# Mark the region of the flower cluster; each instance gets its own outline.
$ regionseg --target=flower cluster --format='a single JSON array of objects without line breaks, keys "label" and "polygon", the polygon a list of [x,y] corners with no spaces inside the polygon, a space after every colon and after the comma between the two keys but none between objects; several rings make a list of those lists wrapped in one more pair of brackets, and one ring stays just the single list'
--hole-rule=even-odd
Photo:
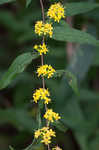
[{"label": "flower cluster", "polygon": [[36,103],[40,100],[43,100],[45,104],[47,104],[52,100],[49,98],[50,94],[48,90],[49,89],[40,88],[38,89],[36,89],[35,93],[33,95],[34,102]]},{"label": "flower cluster", "polygon": [[40,55],[45,54],[49,51],[48,50],[45,43],[41,44],[43,45],[36,45],[35,44],[34,49],[40,53]]},{"label": "flower cluster", "polygon": [[[54,137],[56,136],[54,131],[51,129],[50,128],[50,123],[58,120],[61,119],[61,118],[58,113],[53,112],[53,110],[48,108],[46,104],[49,104],[50,101],[51,103],[50,94],[48,90],[49,89],[45,89],[44,78],[45,77],[49,78],[53,77],[54,73],[56,72],[54,68],[50,65],[45,64],[46,65],[42,65],[44,64],[43,56],[45,54],[48,52],[47,45],[45,43],[45,37],[48,36],[51,38],[53,34],[53,28],[52,23],[48,23],[52,21],[51,20],[47,22],[45,21],[44,14],[43,15],[44,11],[42,6],[43,21],[37,21],[35,25],[35,33],[39,35],[39,36],[43,36],[43,43],[39,45],[35,45],[34,48],[41,56],[41,60],[42,64],[37,70],[38,77],[40,77],[41,75],[43,82],[43,88],[36,89],[36,90],[33,95],[33,99],[35,103],[37,103],[41,100],[43,100],[45,105],[45,109],[46,111],[44,115],[44,117],[47,121],[46,122],[46,126],[42,128],[35,131],[34,135],[35,139],[36,139],[40,138],[42,143],[43,143],[49,147],[50,142],[51,144],[52,137]],[[48,19],[53,19],[54,21],[59,23],[60,20],[65,17],[64,14],[64,8],[62,4],[60,3],[54,3],[56,4],[52,4],[47,13]],[[57,146],[56,147],[51,150],[63,150]],[[41,1],[41,6],[43,5],[42,2],[43,4],[42,0]]]},{"label": "flower cluster", "polygon": [[65,18],[64,13],[64,9],[62,5],[63,4],[57,3],[56,3],[52,5],[51,6],[48,11],[47,14],[47,16],[51,17],[50,18],[55,20],[55,22],[59,22],[62,18]]},{"label": "flower cluster", "polygon": [[49,145],[47,144],[51,143],[52,136],[53,137],[55,137],[56,136],[54,131],[48,127],[43,127],[42,129],[38,129],[37,132],[36,130],[34,136],[37,140],[37,138],[41,137],[42,140],[40,141],[46,145]]},{"label": "flower cluster", "polygon": [[55,72],[56,72],[54,68],[53,69],[51,65],[46,65],[48,64],[41,66],[37,69],[38,77],[40,76],[44,76],[42,77],[47,76],[47,78],[51,78]]},{"label": "flower cluster", "polygon": [[48,23],[44,23],[41,21],[37,21],[35,25],[35,33],[39,35],[39,36],[44,35],[49,35],[51,39],[53,33],[53,29],[52,24]]},{"label": "flower cluster", "polygon": [[54,122],[56,119],[56,121],[60,119],[61,118],[58,113],[53,112],[53,110],[52,109],[48,109],[44,116],[44,118],[48,120],[50,122]]}]

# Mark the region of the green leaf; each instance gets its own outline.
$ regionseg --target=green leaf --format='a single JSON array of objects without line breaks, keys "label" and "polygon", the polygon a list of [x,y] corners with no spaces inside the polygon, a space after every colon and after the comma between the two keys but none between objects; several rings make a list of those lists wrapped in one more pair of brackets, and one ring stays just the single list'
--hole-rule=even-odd
[{"label": "green leaf", "polygon": [[63,22],[58,26],[54,27],[54,31],[53,36],[52,38],[59,41],[62,41],[75,42],[82,44],[86,43],[85,44],[99,45],[99,41],[97,40],[91,35],[85,32],[71,28],[70,28],[68,24],[64,22],[63,24]]},{"label": "green leaf", "polygon": [[10,150],[14,150],[15,149],[11,146],[9,146],[9,148]]},{"label": "green leaf", "polygon": [[40,55],[36,54],[32,54],[30,51],[30,53],[26,53],[22,54],[16,58],[12,64],[9,68],[8,70],[4,75],[0,82],[0,89],[2,89],[6,87],[10,84],[12,80],[16,78],[16,76],[24,71],[27,66],[31,63],[33,59],[35,59]]},{"label": "green leaf", "polygon": [[9,2],[14,2],[16,0],[0,0],[0,4],[11,3]]},{"label": "green leaf", "polygon": [[[10,32],[14,32],[14,34],[17,33],[17,34],[21,32],[22,33],[27,34],[29,34],[31,31],[32,35],[32,39],[33,37],[33,33],[35,32],[32,32],[32,27],[27,23],[21,22],[18,20],[17,20],[15,16],[13,16],[11,12],[7,11],[0,11],[0,20],[1,24],[7,28],[9,32],[10,29]],[[22,36],[24,34],[20,35]]]},{"label": "green leaf", "polygon": [[[87,131],[86,133],[80,132],[75,132],[74,134],[78,142],[79,143],[82,150],[89,150],[88,146],[89,142],[87,134],[86,136]],[[88,141],[87,142],[87,140],[88,140]]]},{"label": "green leaf", "polygon": [[[92,65],[95,51],[93,50],[95,50],[95,46],[90,45],[86,44],[87,45],[81,45],[75,50],[75,54],[72,57],[70,62],[67,66],[67,70],[73,74],[73,75],[77,77],[78,84],[84,79],[91,65]],[[67,103],[68,100],[69,102],[70,97],[74,96],[74,93],[72,89],[68,84],[68,83],[66,79],[66,75],[64,75],[61,81],[61,84],[56,86],[57,88],[58,86],[57,94],[56,92],[55,96],[57,100],[56,105],[55,105],[57,109],[60,109],[60,104],[63,107],[65,103]],[[53,90],[56,89],[55,86]],[[55,94],[55,91],[54,92]]]},{"label": "green leaf", "polygon": [[65,132],[69,129],[60,121],[57,121],[51,124],[53,125],[58,129],[63,132]]},{"label": "green leaf", "polygon": [[99,48],[97,47],[96,46],[95,52],[95,56],[93,62],[94,67],[95,66],[99,66]]},{"label": "green leaf", "polygon": [[32,119],[32,116],[31,118],[27,111],[20,109],[12,109],[2,110],[1,108],[0,112],[0,116],[1,120],[0,119],[0,124],[9,123],[13,125],[20,130],[25,130],[31,133],[32,131],[33,133],[33,130],[37,128],[37,124],[35,120]]},{"label": "green leaf", "polygon": [[67,70],[66,71],[64,70],[56,70],[56,74],[55,72],[54,77],[59,77],[63,75],[65,75],[66,79],[68,82],[68,83],[72,88],[77,95],[79,95],[79,92],[77,83],[77,79],[74,74]]},{"label": "green leaf", "polygon": [[77,95],[79,95],[78,84],[77,83],[77,79],[74,74],[69,71],[66,71],[66,79],[67,79],[69,84]]},{"label": "green leaf", "polygon": [[65,5],[66,9],[65,14],[67,16],[71,16],[84,13],[88,12],[98,7],[99,7],[99,4],[95,3],[85,2],[76,2],[72,3],[66,3]]},{"label": "green leaf", "polygon": [[90,140],[88,144],[89,144],[89,149],[91,150],[95,149],[93,150],[98,150],[99,146],[99,132],[96,132],[95,136],[94,136],[93,140]]},{"label": "green leaf", "polygon": [[42,125],[41,114],[40,108],[38,108],[37,119],[38,124],[38,128],[41,128]]},{"label": "green leaf", "polygon": [[26,0],[26,7],[28,7],[32,1],[33,0]]},{"label": "green leaf", "polygon": [[86,122],[85,121],[82,111],[78,102],[76,98],[75,100],[74,96],[73,98],[69,99],[67,103],[66,102],[61,110],[63,121],[66,125],[72,128],[73,129],[78,130],[82,129],[80,128],[84,126],[82,125]]},{"label": "green leaf", "polygon": [[[85,102],[89,103],[87,102],[91,103],[95,103],[99,101],[99,93],[97,92],[93,92],[92,90],[86,89],[80,89],[80,91],[79,100],[83,102]],[[86,97],[86,95],[87,95],[87,96]]]},{"label": "green leaf", "polygon": [[67,69],[75,75],[79,81],[82,81],[84,78],[86,74],[91,66],[92,65],[95,51],[94,52],[95,47],[91,45],[81,45],[81,46],[77,48],[75,53],[72,58],[71,61],[68,66]]}]

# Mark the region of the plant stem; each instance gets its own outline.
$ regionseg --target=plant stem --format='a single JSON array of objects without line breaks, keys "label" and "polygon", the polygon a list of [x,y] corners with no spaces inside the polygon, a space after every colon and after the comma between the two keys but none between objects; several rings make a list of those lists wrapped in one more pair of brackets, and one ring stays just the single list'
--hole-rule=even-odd
[{"label": "plant stem", "polygon": [[42,12],[43,21],[45,24],[45,19],[44,8],[43,1],[41,0],[40,1]]},{"label": "plant stem", "polygon": [[[45,23],[45,19],[44,8],[43,1],[41,0],[40,1],[42,12],[43,23]],[[41,58],[41,64],[43,67],[44,63],[44,55],[42,53]],[[45,80],[43,76],[42,78],[42,82],[44,90],[45,88]],[[45,37],[43,35],[43,38],[42,43],[46,42],[45,41]],[[47,104],[45,104],[45,109],[47,112],[48,107],[47,109]],[[48,124],[48,121],[46,121],[46,126],[50,126]],[[50,150],[50,147],[48,143],[48,150]]]},{"label": "plant stem", "polygon": [[[43,23],[45,23],[45,17],[44,12],[44,8],[42,0],[40,0],[41,7],[42,11]],[[43,67],[44,63],[44,55],[42,53],[41,58],[41,64]],[[42,78],[42,82],[44,90],[45,88],[45,80],[43,76]],[[42,44],[43,43],[45,42],[45,37],[43,36]],[[47,112],[47,105],[45,103],[45,108]]]},{"label": "plant stem", "polygon": [[[43,23],[45,22],[45,21],[44,8],[42,0],[40,0],[41,7],[42,11]],[[41,58],[41,64],[43,67],[44,63],[44,57],[42,53]],[[45,81],[43,76],[42,79],[43,88],[45,88]],[[44,35],[43,38],[42,43],[44,43],[45,39]]]}]

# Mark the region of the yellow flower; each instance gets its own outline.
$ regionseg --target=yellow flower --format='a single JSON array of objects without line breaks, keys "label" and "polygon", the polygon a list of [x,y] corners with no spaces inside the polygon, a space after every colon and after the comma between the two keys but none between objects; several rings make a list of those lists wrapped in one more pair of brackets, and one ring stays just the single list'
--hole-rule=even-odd
[{"label": "yellow flower", "polygon": [[49,131],[49,135],[55,137],[56,137],[55,133],[51,128]]},{"label": "yellow flower", "polygon": [[33,95],[34,102],[36,103],[40,100],[44,100],[44,103],[47,104],[52,100],[49,98],[50,94],[48,90],[49,89],[40,88],[38,89],[37,89]]},{"label": "yellow flower", "polygon": [[34,136],[36,139],[40,137],[41,137],[42,140],[40,141],[46,145],[49,145],[47,144],[51,143],[51,138],[56,136],[54,131],[51,129],[48,128],[50,127],[44,127],[41,129],[37,129],[39,130],[35,131]]},{"label": "yellow flower", "polygon": [[64,9],[62,4],[60,3],[56,3],[52,5],[51,6],[48,11],[47,14],[47,16],[51,17],[50,18],[55,20],[55,22],[58,22],[62,19],[60,18],[65,18],[64,13]]},{"label": "yellow flower", "polygon": [[46,143],[44,144],[47,145],[51,143],[50,139],[46,137],[43,137],[43,140],[41,140],[42,143]]},{"label": "yellow flower", "polygon": [[59,147],[57,145],[54,149],[53,147],[52,150],[63,150]]},{"label": "yellow flower", "polygon": [[35,25],[35,33],[39,35],[39,36],[43,34],[43,31],[44,29],[43,30],[44,26],[42,21],[37,21]]},{"label": "yellow flower", "polygon": [[49,145],[47,144],[51,143],[51,137],[55,137],[56,136],[54,131],[51,129],[49,129],[49,126],[47,130],[43,130],[43,137],[41,138],[44,138],[40,141],[46,145]]},{"label": "yellow flower", "polygon": [[48,50],[45,43],[41,44],[43,45],[35,45],[34,48],[36,50],[41,54],[39,55],[45,54],[49,51]]},{"label": "yellow flower", "polygon": [[55,119],[56,121],[60,119],[61,119],[61,118],[58,113],[53,112],[52,109],[48,109],[44,116],[44,118],[51,122],[54,122]]},{"label": "yellow flower", "polygon": [[47,23],[44,25],[44,35],[48,35],[48,33],[51,39],[53,32],[53,28],[51,24]]},{"label": "yellow flower", "polygon": [[42,75],[43,76],[47,76],[47,78],[51,78],[55,72],[56,72],[54,68],[53,69],[51,65],[46,65],[48,64],[41,66],[37,69],[38,77]]},{"label": "yellow flower", "polygon": [[40,130],[36,130],[38,131],[35,131],[35,135],[34,135],[36,139],[41,135],[41,131]]},{"label": "yellow flower", "polygon": [[48,127],[44,127],[40,130],[45,131],[46,131],[50,128]]},{"label": "yellow flower", "polygon": [[44,35],[50,35],[48,36],[52,37],[53,31],[53,29],[52,24],[48,23],[45,23],[45,24],[41,21],[37,21],[37,23],[35,25],[35,33],[39,35],[39,36]]}]

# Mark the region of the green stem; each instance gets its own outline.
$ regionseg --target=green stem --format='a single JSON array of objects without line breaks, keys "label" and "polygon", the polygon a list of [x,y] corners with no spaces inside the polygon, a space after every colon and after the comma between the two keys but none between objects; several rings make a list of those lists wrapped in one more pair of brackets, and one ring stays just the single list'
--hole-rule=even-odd
[{"label": "green stem", "polygon": [[[45,19],[44,8],[43,1],[41,0],[40,1],[42,12],[43,23],[45,23]],[[41,64],[43,67],[44,63],[44,57],[42,53],[41,58]],[[45,80],[43,76],[42,78],[42,82],[44,90],[45,88]],[[43,43],[45,42],[45,37],[43,36],[42,44]],[[48,107],[47,109],[47,104],[45,104],[45,109],[47,112]],[[48,126],[48,121],[46,119],[46,126]],[[48,143],[48,150],[50,150],[50,147]]]}]

